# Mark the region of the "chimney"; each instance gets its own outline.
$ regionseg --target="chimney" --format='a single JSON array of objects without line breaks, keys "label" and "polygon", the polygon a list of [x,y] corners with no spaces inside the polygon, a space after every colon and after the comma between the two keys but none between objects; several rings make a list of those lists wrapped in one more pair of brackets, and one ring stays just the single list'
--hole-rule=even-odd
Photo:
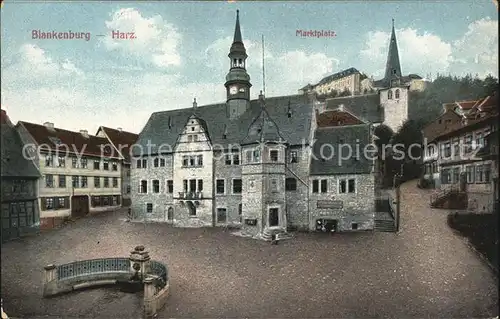
[{"label": "chimney", "polygon": [[1,124],[6,124],[10,126],[14,126],[13,125],[5,110],[2,109],[1,112]]},{"label": "chimney", "polygon": [[48,122],[46,122],[43,124],[46,128],[51,129],[53,130],[54,128],[54,123]]},{"label": "chimney", "polygon": [[197,108],[197,102],[195,97],[193,103],[193,108]]},{"label": "chimney", "polygon": [[81,135],[85,137],[86,138],[88,138],[89,137],[88,132],[87,130],[80,130]]},{"label": "chimney", "polygon": [[344,104],[340,104],[338,108],[340,112],[341,111],[344,111]]},{"label": "chimney", "polygon": [[122,132],[122,128],[120,127],[118,127],[117,130],[121,132]]}]

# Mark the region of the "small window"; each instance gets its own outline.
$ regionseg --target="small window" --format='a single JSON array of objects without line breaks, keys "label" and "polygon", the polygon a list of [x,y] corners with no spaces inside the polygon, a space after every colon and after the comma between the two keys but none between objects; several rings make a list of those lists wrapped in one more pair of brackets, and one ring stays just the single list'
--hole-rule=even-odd
[{"label": "small window", "polygon": [[189,191],[192,192],[196,192],[196,188],[197,184],[196,183],[196,179],[190,179],[189,182],[189,189],[190,187]]},{"label": "small window", "polygon": [[187,193],[188,191],[188,180],[183,180],[183,191]]},{"label": "small window", "polygon": [[87,158],[81,158],[80,160],[81,166],[82,168],[86,168],[88,167]]},{"label": "small window", "polygon": [[224,194],[225,192],[225,183],[223,179],[220,179],[216,180],[216,190],[217,194]]},{"label": "small window", "polygon": [[358,224],[356,223],[352,223],[352,230],[357,230],[358,228]]},{"label": "small window", "polygon": [[197,142],[198,140],[198,135],[193,135],[193,141]]},{"label": "small window", "polygon": [[165,167],[166,166],[166,162],[164,158],[160,158],[160,167]]},{"label": "small window", "polygon": [[240,194],[242,191],[242,180],[240,179],[233,179],[233,193],[236,194]]},{"label": "small window", "polygon": [[270,160],[273,162],[277,162],[278,160],[278,150],[271,150],[270,153]]},{"label": "small window", "polygon": [[46,178],[46,187],[51,188],[54,186],[53,175],[46,175],[45,180]]},{"label": "small window", "polygon": [[347,184],[346,180],[340,180],[339,183],[339,187],[338,192],[341,193],[346,193],[347,191]]},{"label": "small window", "polygon": [[58,159],[58,167],[65,167],[65,157],[63,156],[59,156]]},{"label": "small window", "polygon": [[188,142],[192,142],[193,138],[193,136],[192,135],[188,135]]},{"label": "small window", "polygon": [[189,157],[187,156],[183,156],[182,159],[182,165],[183,167],[187,167],[189,164]]},{"label": "small window", "polygon": [[104,160],[103,163],[103,169],[105,170],[109,170],[109,162],[108,160]]},{"label": "small window", "polygon": [[82,176],[81,179],[81,188],[87,188],[88,186],[87,176]]},{"label": "small window", "polygon": [[139,194],[140,193],[147,193],[147,182],[146,180],[142,180],[140,186]]},{"label": "small window", "polygon": [[96,177],[98,176],[94,177],[94,187],[96,188],[100,188],[100,177]]},{"label": "small window", "polygon": [[74,188],[78,188],[79,186],[79,176],[72,176],[72,187]]},{"label": "small window", "polygon": [[195,158],[194,156],[190,156],[189,159],[189,166],[195,166],[196,164]]},{"label": "small window", "polygon": [[326,193],[327,191],[327,180],[321,180],[321,191],[322,193]]},{"label": "small window", "polygon": [[154,167],[159,167],[159,160],[160,159],[156,158],[154,160]]},{"label": "small window", "polygon": [[195,131],[195,127],[191,127],[191,131]]},{"label": "small window", "polygon": [[227,154],[225,157],[225,163],[226,165],[230,165],[232,164],[231,155]]},{"label": "small window", "polygon": [[153,180],[153,192],[155,193],[159,193],[160,191],[160,187],[159,180]]},{"label": "small window", "polygon": [[142,159],[142,168],[147,168],[147,159]]},{"label": "small window", "polygon": [[319,181],[317,180],[313,180],[312,183],[312,192],[314,193],[318,193],[319,191]]},{"label": "small window", "polygon": [[400,90],[398,89],[396,89],[395,94],[395,98],[398,99],[400,98]]},{"label": "small window", "polygon": [[355,193],[355,179],[349,179],[348,182],[348,193]]},{"label": "small window", "polygon": [[392,90],[389,90],[387,96],[388,99],[392,99]]},{"label": "small window", "polygon": [[167,192],[169,193],[173,193],[173,180],[167,180]]},{"label": "small window", "polygon": [[204,180],[200,179],[198,181],[198,186],[197,191],[201,192],[202,190],[203,192],[203,181]]},{"label": "small window", "polygon": [[153,204],[151,203],[147,203],[146,206],[146,212],[148,213],[152,213],[153,211]]},{"label": "small window", "polygon": [[233,165],[240,165],[240,158],[239,154],[233,154]]},{"label": "small window", "polygon": [[59,187],[61,188],[65,188],[66,186],[66,176],[62,175],[59,175]]},{"label": "small window", "polygon": [[285,190],[288,191],[296,191],[297,189],[297,180],[294,178],[286,178],[285,181]]},{"label": "small window", "polygon": [[203,157],[202,155],[198,155],[197,158],[197,165],[199,166],[203,166]]},{"label": "small window", "polygon": [[109,186],[109,177],[104,177],[104,188],[108,188]]},{"label": "small window", "polygon": [[298,155],[297,151],[291,151],[290,154],[290,163],[297,163],[298,161]]}]

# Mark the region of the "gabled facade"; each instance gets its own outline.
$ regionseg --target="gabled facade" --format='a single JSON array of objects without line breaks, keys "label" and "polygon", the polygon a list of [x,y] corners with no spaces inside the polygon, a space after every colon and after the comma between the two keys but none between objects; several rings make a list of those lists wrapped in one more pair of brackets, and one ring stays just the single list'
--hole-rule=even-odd
[{"label": "gabled facade", "polygon": [[40,230],[40,213],[37,202],[38,192],[38,182],[40,175],[34,164],[24,156],[23,148],[23,144],[17,131],[4,110],[1,110],[1,167],[1,187],[2,223],[1,232],[2,242],[29,234],[36,233]]},{"label": "gabled facade", "polygon": [[131,162],[130,155],[131,149],[136,141],[137,141],[138,135],[134,133],[124,131],[120,128],[114,129],[108,127],[100,126],[95,136],[106,138],[114,149],[121,160],[121,202],[122,206],[130,206],[131,200],[130,193],[131,195],[131,170],[130,172]]},{"label": "gabled facade", "polygon": [[121,169],[120,156],[106,138],[89,135],[87,131],[74,132],[54,127],[53,123],[47,122],[42,125],[19,121],[16,127],[25,147],[27,157],[34,163],[41,175],[38,187],[39,200],[37,204],[40,211],[41,228],[49,229],[58,226],[67,218],[84,216],[89,213],[109,210],[118,208],[121,204]]},{"label": "gabled facade", "polygon": [[[341,146],[362,149],[371,142],[372,123],[385,123],[384,117],[389,119],[390,125],[397,126],[402,119],[383,114],[385,108],[391,108],[390,102],[382,103],[379,94],[349,97],[319,101],[313,91],[297,95],[266,98],[262,92],[256,100],[249,100],[250,78],[245,70],[246,56],[237,14],[234,40],[230,50],[230,69],[225,83],[227,98],[223,103],[199,106],[196,100],[191,107],[153,113],[137,139],[138,147],[133,149],[132,182],[132,208],[134,219],[167,222],[184,227],[237,225],[247,236],[258,237],[269,231],[286,231],[292,229],[317,230],[318,221],[323,228],[335,226],[335,231],[367,230],[374,227],[375,205],[375,186],[372,160],[366,160],[361,153],[359,161],[348,157],[339,166],[338,159],[321,159],[321,150]],[[405,108],[404,94],[400,91],[398,107]]]}]

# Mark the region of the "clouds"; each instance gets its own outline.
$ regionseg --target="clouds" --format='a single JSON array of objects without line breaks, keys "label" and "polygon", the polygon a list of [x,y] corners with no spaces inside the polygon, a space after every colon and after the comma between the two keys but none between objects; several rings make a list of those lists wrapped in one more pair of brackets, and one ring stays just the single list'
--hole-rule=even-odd
[{"label": "clouds", "polygon": [[[487,18],[473,22],[469,25],[468,30],[461,38],[451,42],[446,42],[436,35],[428,32],[423,32],[410,28],[396,30],[401,65],[404,74],[415,73],[424,76],[429,73],[451,73],[459,75],[470,73],[484,76],[490,73],[498,76],[498,37],[497,22]],[[383,76],[387,55],[390,36],[389,32],[376,31],[367,33],[365,44],[359,55],[368,73],[378,77]]]},{"label": "clouds", "polygon": [[84,72],[67,59],[63,59],[59,61],[48,56],[47,52],[38,46],[33,44],[24,44],[19,49],[14,58],[12,63],[2,68],[2,78],[8,79],[8,85],[18,85],[27,86],[31,84],[34,85],[41,82],[45,83],[57,81],[66,81],[71,77],[80,77],[84,75]]},{"label": "clouds", "polygon": [[[140,12],[132,8],[125,8],[117,11],[112,14],[109,21],[104,22],[108,31],[106,37],[102,39],[103,44],[108,50],[117,51],[127,56],[142,60],[147,63],[151,63],[158,67],[165,68],[181,65],[181,57],[178,50],[181,43],[182,37],[178,29],[173,25],[164,21],[162,17],[158,15],[148,18],[142,16]],[[133,33],[135,39],[121,39],[112,37],[112,31],[116,32]]]},{"label": "clouds", "polygon": [[[267,44],[264,48],[266,85],[266,95],[272,96],[292,94],[296,93],[298,89],[308,83],[316,82],[328,74],[334,72],[339,63],[339,59],[329,57],[322,53],[308,53],[304,51],[294,50],[283,52],[276,52]],[[227,74],[229,67],[229,60],[227,57],[232,41],[232,37],[224,37],[216,40],[208,46],[205,52],[205,59],[207,66],[214,70],[213,75]],[[251,82],[255,88],[251,91],[253,97],[257,97],[262,87],[262,44],[254,41],[244,40],[246,50],[249,57],[247,60],[247,71],[251,78]],[[214,81],[219,79],[214,77]]]}]

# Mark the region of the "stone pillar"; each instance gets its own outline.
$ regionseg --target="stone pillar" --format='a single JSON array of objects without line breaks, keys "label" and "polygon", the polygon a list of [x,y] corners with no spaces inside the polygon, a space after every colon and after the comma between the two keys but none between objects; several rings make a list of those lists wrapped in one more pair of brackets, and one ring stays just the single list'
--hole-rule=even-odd
[{"label": "stone pillar", "polygon": [[150,318],[154,316],[156,310],[154,306],[154,301],[153,299],[155,291],[154,283],[152,278],[149,277],[144,279],[144,314],[146,318]]},{"label": "stone pillar", "polygon": [[44,267],[45,271],[44,282],[45,284],[57,279],[57,267],[53,264],[51,264]]},{"label": "stone pillar", "polygon": [[135,246],[135,250],[131,252],[129,259],[130,260],[131,272],[138,274],[140,280],[143,280],[150,269],[150,257],[147,251],[144,250],[144,246]]}]

